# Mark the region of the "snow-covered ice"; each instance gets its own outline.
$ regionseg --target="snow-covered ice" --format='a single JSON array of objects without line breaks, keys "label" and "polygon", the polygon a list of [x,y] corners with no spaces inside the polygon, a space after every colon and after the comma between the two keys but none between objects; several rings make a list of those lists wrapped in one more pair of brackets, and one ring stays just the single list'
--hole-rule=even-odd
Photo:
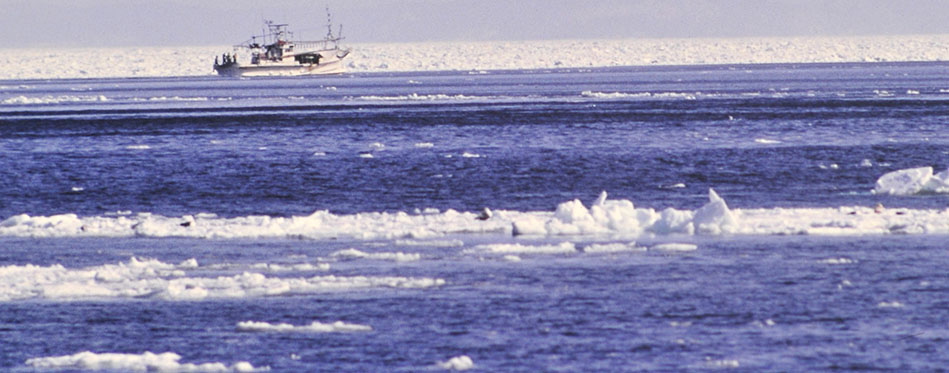
[{"label": "snow-covered ice", "polygon": [[[804,37],[664,39],[567,40],[479,42],[430,42],[375,44],[351,44],[352,52],[344,62],[350,72],[458,70],[476,72],[499,69],[535,69],[659,65],[843,62],[916,61],[949,61],[949,35],[905,35],[896,36]],[[215,56],[232,51],[230,46],[163,47],[5,49],[0,64],[0,79],[35,79],[214,75],[212,65]]]},{"label": "snow-covered ice", "polygon": [[[945,234],[949,234],[949,209],[887,209],[864,206],[848,206],[817,208],[761,208],[733,209],[713,190],[709,190],[709,202],[695,210],[636,208],[632,201],[607,199],[604,193],[589,209],[579,199],[558,204],[555,211],[530,211],[494,210],[487,219],[482,213],[427,209],[423,211],[386,213],[381,212],[338,215],[324,210],[305,216],[282,217],[254,216],[223,218],[210,213],[172,217],[144,213],[132,214],[111,214],[83,217],[73,214],[46,216],[15,215],[0,221],[0,236],[31,237],[180,237],[216,239],[278,238],[375,240],[388,239],[410,246],[458,247],[464,243],[446,236],[468,234],[511,236],[619,236],[632,239],[646,235],[720,235],[724,234],[763,235],[807,234],[814,235]],[[948,171],[933,175],[929,167],[891,173],[881,177],[876,192],[902,194],[943,192]],[[417,254],[396,253],[369,253],[353,250],[340,252],[338,256],[394,260],[418,260]],[[575,247],[528,248],[502,245],[487,248],[491,252],[556,251],[561,252],[576,251]]]}]

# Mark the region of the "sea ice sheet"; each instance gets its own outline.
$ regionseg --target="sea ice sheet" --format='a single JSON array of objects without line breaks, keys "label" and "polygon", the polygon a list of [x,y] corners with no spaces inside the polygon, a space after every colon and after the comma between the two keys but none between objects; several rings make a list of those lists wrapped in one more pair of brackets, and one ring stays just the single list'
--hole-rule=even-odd
[{"label": "sea ice sheet", "polygon": [[[949,61],[949,35],[894,35],[889,36],[731,38],[583,40],[510,41],[492,42],[429,42],[373,44],[351,44],[352,54],[344,61],[349,72],[412,71],[526,69],[578,68],[621,66],[723,64],[845,62],[915,61]],[[213,75],[213,57],[232,50],[229,45],[214,46],[114,48],[6,49],[0,62],[0,79],[31,79],[185,76]]]}]

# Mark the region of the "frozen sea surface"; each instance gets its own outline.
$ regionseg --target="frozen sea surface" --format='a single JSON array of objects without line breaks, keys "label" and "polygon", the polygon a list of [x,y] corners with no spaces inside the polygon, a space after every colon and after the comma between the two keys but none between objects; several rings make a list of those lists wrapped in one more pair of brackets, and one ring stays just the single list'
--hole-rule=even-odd
[{"label": "frozen sea surface", "polygon": [[[353,51],[345,61],[348,72],[466,71],[575,68],[669,65],[877,62],[920,62],[949,61],[949,35],[894,35],[888,36],[668,39],[566,40],[478,42],[433,42],[377,44],[359,43],[343,45]],[[0,79],[25,79],[196,76],[214,75],[212,67],[215,56],[234,51],[230,45],[214,46],[15,49],[4,49],[0,64]]]},{"label": "frozen sea surface", "polygon": [[1,81],[0,93],[0,370],[340,371],[419,370],[530,371],[861,370],[936,371],[948,364],[946,312],[949,161],[949,67],[941,63],[857,63],[570,69],[463,72],[364,73],[319,79],[224,79],[205,77]]}]

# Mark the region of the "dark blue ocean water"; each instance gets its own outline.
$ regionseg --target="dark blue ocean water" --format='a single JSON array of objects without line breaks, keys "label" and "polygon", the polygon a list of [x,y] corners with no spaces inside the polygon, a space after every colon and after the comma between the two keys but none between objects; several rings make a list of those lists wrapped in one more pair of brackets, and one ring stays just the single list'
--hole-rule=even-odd
[{"label": "dark blue ocean water", "polygon": [[[892,170],[923,166],[949,167],[949,65],[938,63],[615,68],[583,70],[360,74],[314,79],[247,79],[189,78],[24,81],[0,81],[0,221],[16,214],[100,216],[126,212],[178,216],[210,212],[223,217],[307,215],[321,209],[340,215],[424,209],[550,211],[567,199],[593,200],[601,190],[644,207],[694,210],[706,202],[712,187],[734,208],[875,206],[941,210],[949,206],[946,195],[891,197],[870,194],[877,177]],[[0,302],[0,370],[30,370],[27,359],[90,352],[102,353],[176,352],[184,363],[245,361],[277,371],[420,371],[459,355],[470,356],[477,371],[680,371],[703,370],[788,371],[851,370],[927,371],[943,369],[949,362],[948,237],[934,235],[821,237],[685,236],[673,240],[697,244],[696,251],[522,256],[517,262],[471,252],[478,244],[593,242],[595,237],[561,237],[530,240],[472,234],[446,238],[444,244],[415,245],[395,240],[359,241],[0,237],[0,266],[56,265],[75,270],[125,262],[132,256],[176,263],[194,257],[202,266],[187,277],[211,278],[255,271],[253,264],[331,261],[328,274],[339,276],[396,276],[445,279],[445,285],[422,289],[376,288],[186,301],[143,297],[58,298],[40,295]],[[338,320],[372,326],[369,333],[247,333],[235,329],[236,323],[249,320],[300,325]],[[403,262],[369,259],[329,260],[334,252],[349,248],[370,252],[419,253],[422,260]],[[288,278],[315,276],[306,270],[267,275]],[[637,241],[644,247],[670,239],[644,236]],[[0,290],[16,282],[8,275]]]}]

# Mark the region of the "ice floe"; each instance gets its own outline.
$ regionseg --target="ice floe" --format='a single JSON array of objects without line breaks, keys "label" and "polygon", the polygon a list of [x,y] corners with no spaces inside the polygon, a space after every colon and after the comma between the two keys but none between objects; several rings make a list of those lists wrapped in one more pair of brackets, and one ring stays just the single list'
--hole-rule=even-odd
[{"label": "ice floe", "polygon": [[928,166],[909,169],[904,169],[886,173],[877,180],[873,193],[878,194],[900,195],[931,194],[936,194],[949,193],[949,170],[947,170],[934,174],[934,169]]},{"label": "ice floe", "polygon": [[248,362],[239,362],[229,365],[217,362],[196,364],[192,363],[180,363],[181,356],[172,352],[159,353],[145,352],[141,354],[109,353],[97,353],[86,351],[71,355],[35,358],[28,359],[25,364],[33,368],[62,370],[63,369],[91,371],[121,371],[152,372],[156,371],[169,372],[247,372],[268,371],[269,367],[256,368]]},{"label": "ice floe", "polygon": [[[479,212],[459,212],[454,210],[418,209],[413,213],[399,212],[375,212],[340,215],[321,210],[309,215],[288,217],[252,216],[225,218],[206,213],[173,217],[144,213],[129,213],[82,217],[72,214],[45,216],[15,215],[0,221],[0,236],[35,237],[180,237],[215,239],[289,238],[321,240],[339,239],[370,240],[388,239],[405,246],[453,247],[464,245],[462,241],[447,236],[470,234],[512,236],[607,236],[632,240],[641,236],[686,235],[784,235],[793,234],[826,235],[929,234],[949,234],[949,209],[920,209],[849,206],[818,208],[760,208],[732,209],[720,195],[710,188],[707,203],[695,210],[636,208],[631,200],[609,200],[605,192],[589,207],[578,199],[559,204],[554,211],[517,211],[498,209]],[[949,171],[932,176],[930,167],[885,174],[878,183],[877,193],[933,193],[941,191]],[[343,256],[395,260],[416,260],[413,255],[393,253],[366,253],[351,251],[337,254]]]},{"label": "ice floe", "polygon": [[371,327],[367,325],[354,324],[338,321],[331,323],[323,323],[315,321],[308,325],[298,326],[290,324],[282,323],[273,324],[265,322],[253,321],[244,321],[237,324],[237,331],[254,332],[289,332],[312,333],[366,332],[373,331]]},{"label": "ice floe", "polygon": [[427,288],[445,285],[445,280],[434,278],[383,276],[342,276],[326,275],[307,277],[273,277],[255,272],[244,272],[237,274],[222,273],[213,277],[205,273],[215,267],[200,267],[194,258],[175,265],[156,260],[132,258],[127,262],[82,268],[66,268],[61,265],[37,266],[29,264],[0,267],[0,301],[10,301],[32,299],[67,300],[113,298],[155,298],[175,301],[291,295],[373,288]]},{"label": "ice floe", "polygon": [[454,370],[461,371],[466,370],[473,369],[475,365],[472,359],[464,354],[460,356],[453,357],[446,361],[437,363],[437,366],[443,369],[448,370]]}]

